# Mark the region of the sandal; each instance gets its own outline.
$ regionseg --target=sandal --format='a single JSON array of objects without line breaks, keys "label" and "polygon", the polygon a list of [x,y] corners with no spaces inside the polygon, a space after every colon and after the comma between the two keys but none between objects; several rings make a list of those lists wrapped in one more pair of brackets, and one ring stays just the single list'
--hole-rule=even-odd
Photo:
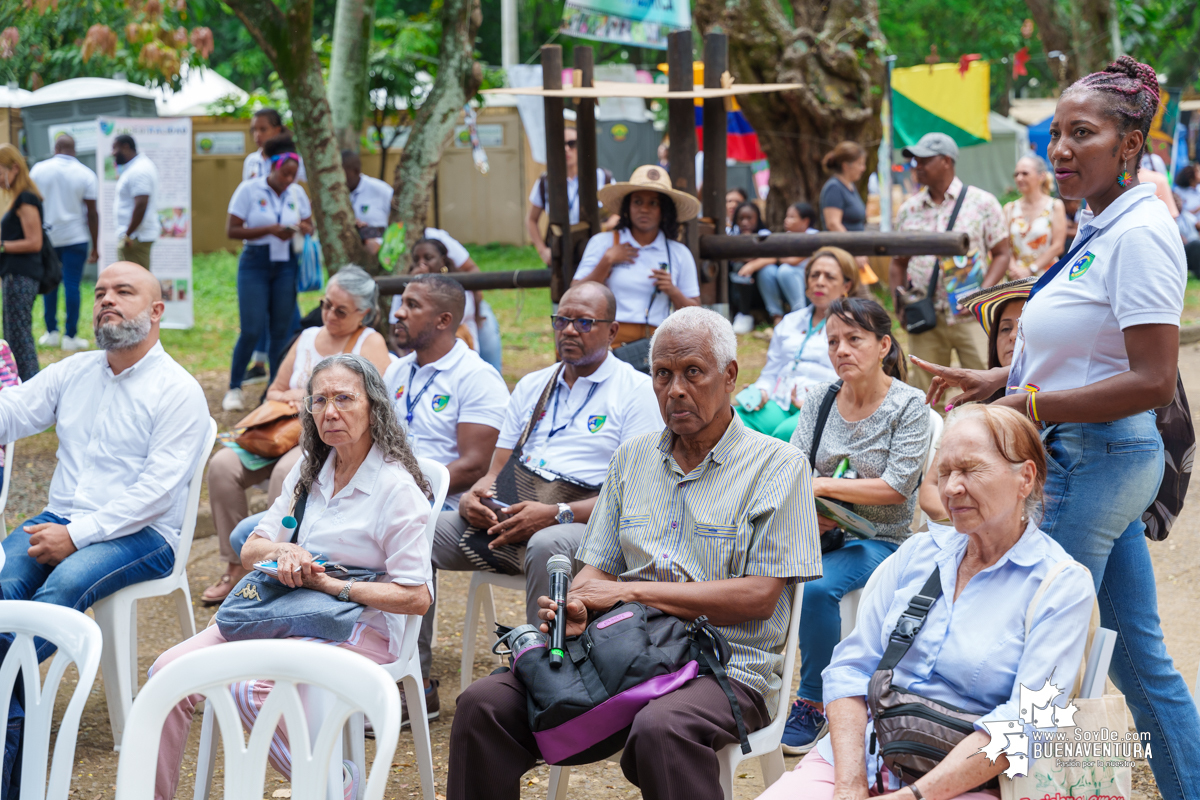
[{"label": "sandal", "polygon": [[202,594],[200,600],[204,606],[211,606],[220,605],[232,590],[237,581],[228,573],[224,573],[217,583],[207,588]]}]

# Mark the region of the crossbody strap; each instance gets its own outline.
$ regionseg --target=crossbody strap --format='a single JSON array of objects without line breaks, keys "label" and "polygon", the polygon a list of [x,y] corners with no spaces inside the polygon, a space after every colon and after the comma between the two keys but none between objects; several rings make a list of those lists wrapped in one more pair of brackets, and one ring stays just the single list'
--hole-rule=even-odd
[{"label": "crossbody strap", "polygon": [[1070,251],[1044,272],[1032,288],[1027,303],[1032,300],[1035,295],[1052,281],[1057,275],[1093,237],[1098,229],[1092,228]]},{"label": "crossbody strap", "polygon": [[563,369],[563,364],[560,362],[541,394],[528,423],[514,449],[514,455],[520,455],[528,439],[531,435],[544,410],[550,396]]},{"label": "crossbody strap", "polygon": [[[971,186],[964,184],[957,198],[950,218],[946,230],[949,232],[953,231],[958,216],[966,196]],[[930,298],[934,297],[941,274],[938,262],[935,260],[926,296]]]},{"label": "crossbody strap", "polygon": [[940,568],[936,568],[920,591],[913,597],[905,611],[900,616],[891,634],[888,645],[878,666],[876,671],[886,671],[894,669],[910,648],[923,625],[930,609],[943,592],[940,577]]},{"label": "crossbody strap", "polygon": [[809,455],[810,467],[815,470],[816,459],[819,446],[827,420],[830,414],[837,395],[843,384],[843,380],[838,380],[830,386],[821,403],[816,421]]},{"label": "crossbody strap", "polygon": [[309,489],[304,489],[300,493],[295,502],[292,514],[297,523],[295,527],[290,541],[295,545],[298,541],[299,532],[305,514],[306,506],[309,493]]}]

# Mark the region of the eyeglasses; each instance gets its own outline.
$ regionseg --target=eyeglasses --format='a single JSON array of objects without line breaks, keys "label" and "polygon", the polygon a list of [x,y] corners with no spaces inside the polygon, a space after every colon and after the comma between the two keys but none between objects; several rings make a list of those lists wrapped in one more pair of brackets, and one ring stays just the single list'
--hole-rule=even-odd
[{"label": "eyeglasses", "polygon": [[320,306],[322,313],[330,312],[338,319],[344,319],[348,317],[350,313],[343,308],[335,306],[331,301],[323,298],[320,302]]},{"label": "eyeglasses", "polygon": [[323,414],[327,409],[330,402],[340,411],[348,411],[361,395],[357,393],[340,393],[331,397],[319,395],[308,396],[304,398],[305,407],[313,415]]},{"label": "eyeglasses", "polygon": [[553,327],[555,331],[563,331],[570,325],[574,325],[575,329],[581,333],[589,333],[595,324],[600,323],[610,323],[615,320],[609,319],[577,318],[573,318],[562,316],[552,315],[551,318]]},{"label": "eyeglasses", "polygon": [[576,149],[578,144],[577,140],[565,140],[564,142],[566,149]]}]

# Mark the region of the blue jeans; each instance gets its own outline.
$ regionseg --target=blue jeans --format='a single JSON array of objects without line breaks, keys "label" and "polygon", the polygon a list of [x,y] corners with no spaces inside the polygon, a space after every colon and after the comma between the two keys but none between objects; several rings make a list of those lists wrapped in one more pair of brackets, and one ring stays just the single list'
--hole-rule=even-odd
[{"label": "blue jeans", "polygon": [[817,703],[822,702],[822,670],[829,665],[833,651],[840,639],[841,631],[840,601],[850,591],[863,588],[873,572],[886,558],[898,549],[898,544],[885,541],[851,539],[841,548],[822,556],[823,577],[803,584],[802,616],[799,634],[799,643],[801,654],[801,681],[797,694],[800,698]]},{"label": "blue jeans", "polygon": [[[89,243],[85,242],[77,244],[53,248],[59,257],[62,268],[62,286],[64,291],[66,308],[65,333],[68,337],[76,337],[80,306],[80,284],[84,265],[89,252]],[[58,286],[52,291],[43,295],[45,324],[48,332],[58,331],[57,318]]]},{"label": "blue jeans", "polygon": [[[99,600],[135,583],[169,576],[174,566],[175,556],[172,548],[159,533],[148,527],[129,535],[88,545],[72,554],[54,567],[41,564],[27,554],[31,536],[24,531],[25,526],[43,523],[69,524],[70,520],[48,512],[43,512],[14,529],[2,542],[6,561],[0,573],[0,593],[4,600],[31,600],[69,607],[82,612]],[[39,661],[45,660],[56,650],[54,645],[39,638],[35,642]]]},{"label": "blue jeans", "polygon": [[240,387],[256,344],[265,331],[268,335],[268,351],[270,362],[269,381],[273,379],[283,356],[289,328],[297,312],[296,295],[298,261],[294,252],[286,262],[270,261],[268,245],[246,245],[240,255],[237,281],[240,333],[233,351],[230,384],[231,389]]},{"label": "blue jeans", "polygon": [[[265,328],[256,343],[252,356],[252,361],[256,362],[266,362],[269,357],[269,330]],[[295,306],[290,325],[287,333],[285,337],[285,341],[289,340],[301,330],[302,319],[297,302]]]},{"label": "blue jeans", "polygon": [[483,301],[480,305],[480,309],[484,318],[483,323],[478,326],[479,338],[478,344],[480,357],[500,372],[502,363],[502,347],[499,326],[495,314],[487,302]]},{"label": "blue jeans", "polygon": [[235,554],[240,561],[242,548],[252,532],[267,512],[265,511],[250,516],[244,519],[235,526],[230,536],[230,544]]},{"label": "blue jeans", "polygon": [[769,264],[756,272],[754,276],[755,282],[768,312],[772,317],[778,317],[784,314],[783,302],[786,301],[791,311],[802,309],[807,303],[804,291],[804,268],[787,265]]},{"label": "blue jeans", "polygon": [[1046,512],[1041,527],[1090,570],[1096,582],[1101,625],[1119,634],[1108,674],[1118,689],[1124,693],[1138,730],[1149,733],[1153,757],[1148,760],[1164,800],[1200,797],[1200,716],[1163,643],[1154,574],[1140,517],[1157,493],[1163,472],[1163,446],[1151,412],[1108,423],[1073,423],[1051,426],[1043,436],[1047,454]]}]

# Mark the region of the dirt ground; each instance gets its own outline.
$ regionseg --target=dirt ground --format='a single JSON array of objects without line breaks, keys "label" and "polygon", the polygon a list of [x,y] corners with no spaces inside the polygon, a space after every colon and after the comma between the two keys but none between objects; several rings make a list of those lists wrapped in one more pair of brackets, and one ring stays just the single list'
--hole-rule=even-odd
[{"label": "dirt ground", "polygon": [[[1158,581],[1158,595],[1166,645],[1192,689],[1200,656],[1200,639],[1193,615],[1200,606],[1200,504],[1193,500],[1184,511],[1167,542],[1150,544]],[[443,573],[440,580],[439,626],[432,673],[441,679],[441,717],[431,724],[437,795],[444,796],[449,735],[458,690],[462,632],[468,576],[461,573]],[[102,800],[113,796],[117,764],[101,681],[99,676],[87,702],[79,734],[71,796],[83,800]],[[54,462],[54,433],[48,433],[22,441],[16,460],[7,513],[8,524],[16,524],[42,509]],[[143,601],[139,607],[139,659],[142,676],[158,654],[181,640],[173,605],[163,599]],[[571,796],[609,800],[639,796],[639,791],[625,780],[616,759],[574,769],[570,778]],[[198,629],[207,625],[213,611],[199,604],[199,593],[221,573],[215,537],[196,540],[188,566]],[[413,757],[411,739],[405,729],[393,760],[387,798],[420,797],[420,783]],[[1191,397],[1200,397],[1200,345],[1188,345],[1181,351],[1180,366]],[[739,800],[757,797],[763,786],[757,762],[745,762],[738,770],[735,793]],[[495,590],[499,620],[513,624],[523,621],[523,598],[514,592]],[[201,375],[214,417],[224,430],[235,420],[221,411],[222,375]],[[755,375],[761,367],[766,344],[761,334],[744,343],[743,375]],[[492,637],[481,628],[477,632],[475,677],[484,676],[497,665],[489,651]],[[183,769],[180,796],[191,795],[199,730],[198,719],[193,728]],[[1160,797],[1147,766],[1134,767],[1134,799],[1145,800]],[[549,770],[543,766],[528,774],[523,783],[522,798],[545,797]],[[287,783],[269,767],[264,797],[287,797]],[[74,685],[73,667],[59,696],[59,716]],[[213,797],[222,797],[220,763]],[[786,759],[790,769],[798,759]]]}]

